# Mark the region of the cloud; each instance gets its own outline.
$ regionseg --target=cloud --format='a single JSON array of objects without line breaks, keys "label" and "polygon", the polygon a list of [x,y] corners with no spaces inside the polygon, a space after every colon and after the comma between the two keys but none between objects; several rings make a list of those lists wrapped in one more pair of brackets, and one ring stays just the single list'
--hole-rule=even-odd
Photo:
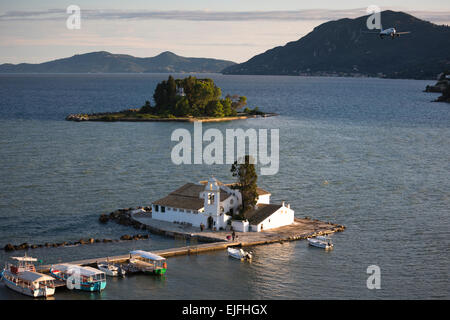
[{"label": "cloud", "polygon": [[[353,18],[366,15],[366,8],[360,8],[345,10],[334,10],[320,9],[281,11],[233,11],[183,10],[160,11],[138,10],[99,10],[85,9],[81,8],[81,15],[83,19],[102,20],[153,20],[157,19],[168,20],[201,21],[284,21],[317,20],[325,21],[343,18]],[[39,11],[9,11],[0,15],[0,21],[47,20],[55,20],[66,19],[68,15],[65,10],[59,9],[51,9]],[[444,11],[439,12],[433,11],[407,11],[411,14],[430,21],[437,22],[450,22],[450,11]]]}]

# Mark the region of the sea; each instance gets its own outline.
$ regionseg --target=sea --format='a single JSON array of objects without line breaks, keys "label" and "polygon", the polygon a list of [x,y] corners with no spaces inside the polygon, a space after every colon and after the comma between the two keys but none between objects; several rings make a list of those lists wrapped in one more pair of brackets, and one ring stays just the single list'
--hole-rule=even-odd
[{"label": "sea", "polygon": [[[222,90],[222,95],[246,95],[249,107],[280,114],[275,117],[203,124],[203,131],[213,127],[225,134],[227,129],[279,129],[279,171],[273,175],[258,175],[258,185],[272,193],[272,202],[289,202],[297,217],[308,217],[345,225],[346,230],[332,236],[335,245],[333,250],[326,251],[308,246],[306,240],[252,247],[253,262],[242,262],[229,258],[225,251],[168,258],[168,273],[163,277],[136,275],[120,279],[108,278],[107,288],[102,293],[89,293],[59,288],[52,299],[232,299],[450,299],[449,273],[450,252],[450,104],[432,102],[439,94],[424,92],[425,87],[435,81],[364,78],[275,76],[242,76],[198,73],[199,78],[212,78]],[[212,176],[224,182],[233,182],[229,164],[174,164],[171,160],[172,148],[177,144],[170,138],[175,129],[183,128],[193,132],[193,124],[176,122],[65,122],[67,114],[115,111],[142,106],[152,95],[157,83],[168,78],[168,74],[1,74],[0,79],[0,246],[23,243],[38,244],[78,240],[87,238],[116,239],[125,234],[137,234],[136,230],[113,223],[99,224],[98,215],[123,208],[149,205],[187,182],[197,182]],[[187,245],[185,240],[168,238],[151,234],[149,240],[126,241],[67,247],[31,249],[25,252],[39,259],[45,264],[124,254],[136,248],[149,251]],[[0,284],[0,299],[31,299],[14,292]],[[371,266],[379,267],[379,290],[370,286]],[[0,265],[11,256],[23,255],[25,251],[6,252],[0,249]],[[179,79],[187,74],[172,74]]]}]

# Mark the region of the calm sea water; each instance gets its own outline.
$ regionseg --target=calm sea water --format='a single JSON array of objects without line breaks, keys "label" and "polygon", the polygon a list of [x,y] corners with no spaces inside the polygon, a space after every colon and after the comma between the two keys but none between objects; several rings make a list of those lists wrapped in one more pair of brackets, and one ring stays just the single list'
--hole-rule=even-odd
[{"label": "calm sea water", "polygon": [[[254,247],[255,258],[252,263],[242,263],[228,258],[225,252],[169,258],[169,273],[163,278],[135,276],[124,279],[109,279],[107,289],[100,294],[58,290],[55,299],[307,299],[449,298],[450,228],[450,109],[448,104],[431,103],[437,95],[421,92],[430,81],[370,79],[260,76],[228,76],[214,74],[205,76],[212,77],[225,93],[245,95],[251,107],[280,113],[279,117],[203,125],[204,130],[215,127],[225,133],[225,128],[280,128],[280,170],[276,176],[259,176],[259,185],[271,191],[273,201],[285,200],[291,203],[298,217],[307,216],[346,225],[346,232],[334,235],[335,249],[329,252],[311,248],[303,241]],[[135,230],[114,224],[100,225],[97,221],[99,214],[130,206],[147,205],[183,184],[204,179],[211,175],[225,181],[232,181],[228,165],[203,165],[175,166],[170,160],[172,130],[182,127],[192,130],[192,124],[168,123],[79,123],[63,121],[67,113],[109,111],[139,106],[151,96],[157,83],[166,78],[166,74],[134,75],[0,75],[0,247],[9,244],[72,241],[82,238],[118,238],[123,234],[135,234]],[[39,257],[46,263],[127,253],[131,249],[151,250],[184,245],[181,241],[151,235],[151,240],[74,247],[30,250],[29,254]],[[366,288],[367,267],[374,264],[381,268],[381,290],[370,290]],[[0,299],[26,299],[0,284]],[[0,249],[0,264],[10,255]]]}]

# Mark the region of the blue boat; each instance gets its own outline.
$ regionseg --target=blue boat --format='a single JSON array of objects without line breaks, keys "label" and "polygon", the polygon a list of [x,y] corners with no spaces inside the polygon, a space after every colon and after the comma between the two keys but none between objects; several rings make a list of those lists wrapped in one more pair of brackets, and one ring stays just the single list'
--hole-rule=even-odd
[{"label": "blue boat", "polygon": [[106,275],[103,271],[90,267],[86,267],[70,264],[58,264],[52,266],[50,270],[50,274],[57,279],[66,282],[67,288],[93,292],[98,291],[105,289],[106,285]]}]

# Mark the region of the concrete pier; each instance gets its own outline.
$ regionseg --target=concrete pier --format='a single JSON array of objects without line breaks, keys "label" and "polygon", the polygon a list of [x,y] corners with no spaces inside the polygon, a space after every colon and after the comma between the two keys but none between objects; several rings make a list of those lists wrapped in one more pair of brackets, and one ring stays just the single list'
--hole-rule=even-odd
[{"label": "concrete pier", "polygon": [[[236,237],[235,241],[227,241],[227,236],[231,234],[230,230],[215,231],[205,230],[202,232],[199,228],[171,223],[152,219],[151,215],[137,214],[132,217],[146,226],[146,229],[151,232],[175,238],[180,237],[187,239],[210,242],[205,243],[175,248],[151,251],[154,253],[166,258],[174,256],[194,254],[211,251],[220,250],[224,250],[231,246],[240,246],[245,247],[305,239],[320,235],[325,235],[343,231],[345,227],[341,225],[309,219],[302,219],[296,218],[292,225],[266,230],[262,232],[236,232]],[[126,262],[130,256],[129,254],[115,256],[95,258],[68,262],[67,263],[85,266],[94,265],[98,262],[107,260],[114,263],[119,263]],[[39,268],[39,272],[48,272],[52,265],[44,265]]]}]

